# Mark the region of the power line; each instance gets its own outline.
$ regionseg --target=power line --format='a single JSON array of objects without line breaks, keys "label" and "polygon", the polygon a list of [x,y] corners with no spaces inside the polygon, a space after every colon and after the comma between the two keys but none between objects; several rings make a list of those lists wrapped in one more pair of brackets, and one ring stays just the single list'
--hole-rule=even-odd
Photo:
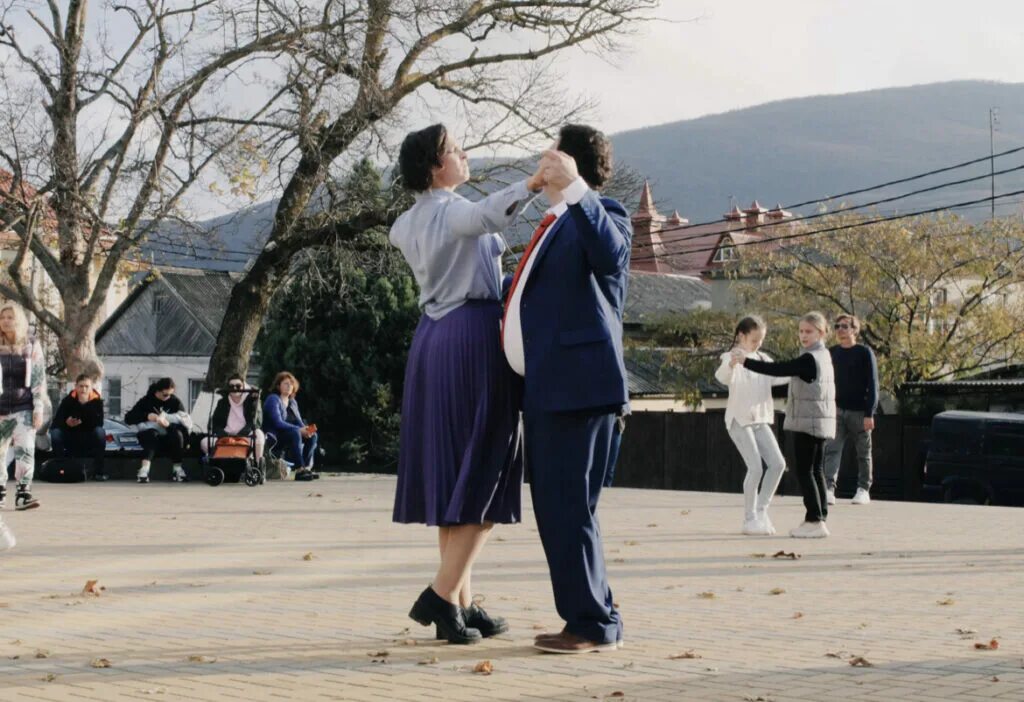
[{"label": "power line", "polygon": [[[849,191],[785,206],[783,209],[796,209],[814,204],[818,204],[846,197],[905,183],[962,168],[1016,153],[1024,151],[1024,146],[1010,149],[937,169],[868,187],[864,187]],[[690,228],[731,221],[725,217],[719,219],[685,225],[680,228]]]},{"label": "power line", "polygon": [[[935,213],[988,202],[992,200],[1024,195],[1024,189],[993,196],[987,196],[983,198],[896,215],[843,225],[815,230],[745,242],[735,242],[729,247],[737,248],[743,246],[761,245],[781,241],[803,238],[819,234],[846,230]],[[715,251],[719,246],[715,246],[688,250],[684,252],[662,256],[643,256],[631,260],[635,261],[656,260],[664,260],[685,254]]]},{"label": "power line", "polygon": [[[790,226],[796,223],[816,219],[867,208],[950,187],[986,179],[994,175],[1001,175],[1024,170],[1024,165],[973,177],[952,181],[894,196],[845,208],[841,210],[824,212],[793,218],[744,226],[726,230],[719,230],[708,232],[695,232],[688,235],[684,234],[666,239],[662,239],[661,244],[670,244],[719,234],[736,233],[753,230],[761,230],[771,227],[785,225]],[[695,225],[682,225],[660,229],[655,233],[659,234],[687,229]],[[635,245],[636,249],[648,248],[656,245],[643,243]]]}]

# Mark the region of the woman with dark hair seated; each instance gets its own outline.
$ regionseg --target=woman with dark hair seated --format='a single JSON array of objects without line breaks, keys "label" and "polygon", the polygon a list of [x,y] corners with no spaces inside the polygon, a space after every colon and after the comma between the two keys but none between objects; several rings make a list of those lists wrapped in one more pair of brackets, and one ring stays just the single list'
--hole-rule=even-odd
[{"label": "woman with dark hair seated", "polygon": [[204,454],[209,454],[219,437],[253,437],[255,456],[260,459],[263,455],[265,443],[265,435],[261,428],[263,415],[257,392],[245,392],[252,389],[239,374],[235,374],[229,378],[227,386],[228,393],[220,397],[211,417],[209,432],[212,436],[202,439],[199,446]]},{"label": "woman with dark hair seated", "polygon": [[315,425],[306,425],[301,416],[295,397],[299,390],[300,384],[294,375],[284,370],[276,375],[271,390],[264,403],[265,430],[276,438],[276,449],[283,454],[284,460],[297,467],[295,480],[312,480],[320,477],[314,470],[315,455],[318,443]]},{"label": "woman with dark hair seated", "polygon": [[422,592],[409,615],[422,625],[436,624],[438,637],[453,643],[472,643],[508,630],[504,619],[490,616],[472,600],[471,569],[495,523],[517,523],[521,517],[522,464],[518,434],[520,387],[501,350],[499,332],[502,316],[502,276],[500,259],[507,246],[500,232],[509,226],[544,184],[540,172],[474,203],[455,192],[469,177],[468,157],[442,124],[408,134],[400,148],[399,167],[404,186],[415,193],[415,204],[397,219],[388,240],[401,250],[419,285],[422,315],[408,356],[402,401],[398,479],[393,518],[395,522],[424,524],[439,527],[440,567],[431,585]]},{"label": "woman with dark hair seated", "polygon": [[192,420],[181,401],[175,395],[175,384],[172,378],[164,377],[151,384],[147,393],[126,415],[125,423],[137,427],[139,441],[144,450],[144,456],[136,478],[139,483],[148,483],[151,463],[158,451],[170,457],[173,463],[172,482],[187,482],[188,478],[182,466],[184,452],[192,425]]}]

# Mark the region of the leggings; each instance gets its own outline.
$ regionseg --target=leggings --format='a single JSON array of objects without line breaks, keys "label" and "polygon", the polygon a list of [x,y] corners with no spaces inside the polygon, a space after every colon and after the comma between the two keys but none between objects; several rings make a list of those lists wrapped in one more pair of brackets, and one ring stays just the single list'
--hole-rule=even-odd
[{"label": "leggings", "polygon": [[[766,423],[761,423],[742,426],[734,418],[728,428],[728,432],[745,463],[747,470],[743,485],[746,521],[754,519],[757,511],[766,510],[770,504],[785,468],[785,461],[770,425]],[[765,472],[761,463],[767,468]]]},{"label": "leggings", "polygon": [[795,471],[801,487],[806,512],[805,522],[818,522],[827,520],[828,510],[826,495],[826,485],[823,467],[823,457],[825,440],[802,432],[792,432],[795,440]]}]

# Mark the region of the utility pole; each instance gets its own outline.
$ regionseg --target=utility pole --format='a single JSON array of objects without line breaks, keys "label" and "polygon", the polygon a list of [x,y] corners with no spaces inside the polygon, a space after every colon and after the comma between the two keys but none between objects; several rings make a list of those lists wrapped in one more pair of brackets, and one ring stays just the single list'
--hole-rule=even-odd
[{"label": "utility pole", "polygon": [[995,220],[995,184],[994,175],[995,171],[994,164],[994,133],[998,120],[998,107],[990,107],[989,114],[990,120],[990,177],[991,199],[991,219]]}]

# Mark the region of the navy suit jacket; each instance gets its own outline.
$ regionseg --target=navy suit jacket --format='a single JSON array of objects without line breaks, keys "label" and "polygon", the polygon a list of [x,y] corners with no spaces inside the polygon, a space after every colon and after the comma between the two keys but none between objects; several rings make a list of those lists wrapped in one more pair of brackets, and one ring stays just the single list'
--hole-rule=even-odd
[{"label": "navy suit jacket", "polygon": [[628,390],[623,357],[623,311],[627,289],[632,229],[629,217],[622,205],[591,190],[552,226],[539,249],[522,293],[520,312],[525,357],[524,410],[528,412],[554,412],[627,405]]}]

